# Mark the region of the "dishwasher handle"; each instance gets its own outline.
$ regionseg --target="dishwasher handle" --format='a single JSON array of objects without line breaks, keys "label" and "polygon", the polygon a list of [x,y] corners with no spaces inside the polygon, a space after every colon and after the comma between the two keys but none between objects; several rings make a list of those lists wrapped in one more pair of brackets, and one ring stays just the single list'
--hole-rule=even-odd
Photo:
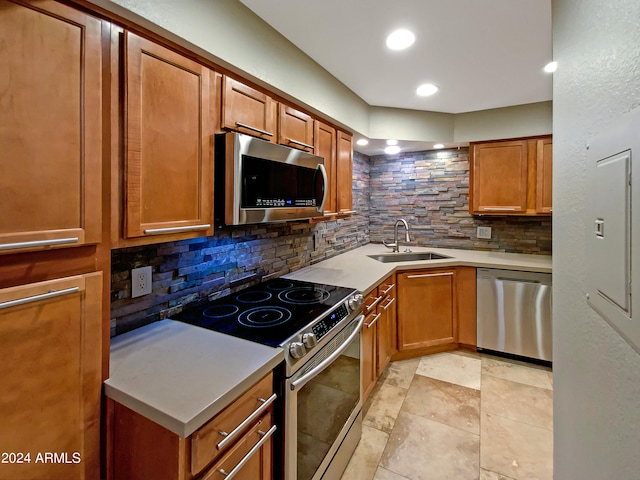
[{"label": "dishwasher handle", "polygon": [[496,277],[495,280],[502,281],[512,282],[521,283],[535,284],[539,284],[543,283],[538,280],[519,279],[515,278]]}]

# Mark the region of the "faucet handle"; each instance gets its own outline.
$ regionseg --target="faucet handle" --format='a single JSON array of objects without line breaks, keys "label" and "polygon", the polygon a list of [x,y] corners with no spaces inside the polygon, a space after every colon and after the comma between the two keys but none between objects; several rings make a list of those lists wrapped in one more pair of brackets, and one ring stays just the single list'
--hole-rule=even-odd
[{"label": "faucet handle", "polygon": [[390,248],[395,250],[398,246],[397,243],[391,242],[387,243],[388,242],[383,239],[382,242],[385,247]]}]

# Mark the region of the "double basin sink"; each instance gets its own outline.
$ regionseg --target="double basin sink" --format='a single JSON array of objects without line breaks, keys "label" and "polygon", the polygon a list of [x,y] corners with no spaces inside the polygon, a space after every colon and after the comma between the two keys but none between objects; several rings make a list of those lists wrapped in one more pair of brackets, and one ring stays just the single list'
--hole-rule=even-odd
[{"label": "double basin sink", "polygon": [[452,257],[431,252],[413,252],[409,253],[396,253],[373,255],[368,255],[368,257],[383,263],[397,262],[416,261],[435,260],[451,258]]}]

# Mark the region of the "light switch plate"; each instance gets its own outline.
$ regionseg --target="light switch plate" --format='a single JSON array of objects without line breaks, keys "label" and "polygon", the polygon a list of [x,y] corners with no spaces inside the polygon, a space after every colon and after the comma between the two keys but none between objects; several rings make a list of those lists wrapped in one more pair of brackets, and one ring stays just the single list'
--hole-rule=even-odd
[{"label": "light switch plate", "polygon": [[131,298],[136,298],[151,293],[152,289],[152,266],[147,266],[145,267],[136,268],[131,270],[131,277],[132,283],[131,294]]},{"label": "light switch plate", "polygon": [[481,226],[477,227],[477,238],[482,239],[491,239],[492,234],[491,230],[492,231],[491,227],[479,227]]}]

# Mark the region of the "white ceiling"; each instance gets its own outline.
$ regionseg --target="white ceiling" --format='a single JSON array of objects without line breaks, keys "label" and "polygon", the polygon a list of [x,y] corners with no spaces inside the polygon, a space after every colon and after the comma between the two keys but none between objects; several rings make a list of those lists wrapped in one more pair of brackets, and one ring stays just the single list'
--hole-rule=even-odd
[{"label": "white ceiling", "polygon": [[[551,0],[251,0],[239,0],[353,91],[370,105],[452,113],[468,112],[552,100],[552,77],[541,68],[552,59],[551,16]],[[412,30],[416,37],[415,44],[405,51],[390,51],[385,44],[386,35],[400,27]],[[418,97],[414,91],[421,83],[433,83],[441,89],[432,97]]]}]

